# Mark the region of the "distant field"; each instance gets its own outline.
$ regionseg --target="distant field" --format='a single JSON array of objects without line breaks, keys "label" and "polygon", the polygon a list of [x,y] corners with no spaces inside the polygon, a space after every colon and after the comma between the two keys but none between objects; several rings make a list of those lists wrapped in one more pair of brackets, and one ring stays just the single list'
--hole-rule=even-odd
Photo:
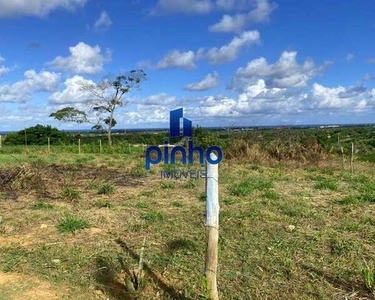
[{"label": "distant field", "polygon": [[[204,179],[161,180],[159,173],[161,166],[153,166],[152,172],[146,173],[144,168],[143,147],[123,143],[113,150],[106,150],[101,154],[91,148],[83,149],[80,155],[75,150],[54,145],[49,156],[46,146],[4,146],[0,155],[0,300],[21,299],[135,299],[127,288],[124,280],[138,263],[137,257],[145,237],[146,243],[144,258],[146,264],[144,285],[137,299],[206,299],[203,275],[205,239],[204,215],[205,209]],[[374,299],[375,283],[375,170],[373,163],[359,161],[356,153],[354,173],[350,173],[347,155],[343,167],[340,155],[319,150],[303,156],[282,144],[273,144],[280,151],[274,153],[250,143],[225,148],[228,156],[220,166],[220,226],[218,283],[221,299]]]}]

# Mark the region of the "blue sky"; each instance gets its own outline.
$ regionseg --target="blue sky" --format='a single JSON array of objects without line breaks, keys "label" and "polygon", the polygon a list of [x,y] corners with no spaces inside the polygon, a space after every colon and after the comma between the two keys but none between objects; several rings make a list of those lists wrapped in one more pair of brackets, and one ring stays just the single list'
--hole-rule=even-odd
[{"label": "blue sky", "polygon": [[127,95],[130,104],[116,112],[117,128],[167,127],[169,119],[169,110],[184,106],[185,116],[202,126],[225,126],[348,123],[373,123],[375,119],[375,2],[366,0],[285,1],[275,0],[131,0],[127,1],[67,0],[28,0],[14,1],[0,0],[0,106],[2,110],[0,117],[0,130],[16,130],[36,124],[51,124],[63,129],[90,128],[90,124],[61,124],[47,117],[50,113],[66,106],[74,106],[84,110],[87,96],[81,88],[82,83],[98,82],[108,74],[114,74],[141,67],[147,74],[147,81]]}]

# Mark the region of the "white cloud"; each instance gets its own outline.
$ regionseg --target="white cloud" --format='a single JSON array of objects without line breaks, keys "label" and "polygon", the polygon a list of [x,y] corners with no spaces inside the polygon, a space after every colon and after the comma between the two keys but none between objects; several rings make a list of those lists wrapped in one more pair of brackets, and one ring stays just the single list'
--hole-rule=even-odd
[{"label": "white cloud", "polygon": [[251,82],[256,81],[263,78],[269,86],[281,88],[288,87],[305,87],[311,79],[322,73],[328,63],[326,63],[321,66],[317,67],[312,60],[308,59],[301,64],[297,63],[297,52],[292,52],[284,51],[278,61],[273,64],[269,64],[265,58],[263,57],[250,61],[246,66],[238,69],[233,81],[233,87],[239,89]]},{"label": "white cloud", "polygon": [[58,85],[60,78],[60,74],[52,72],[42,71],[39,73],[37,73],[33,70],[29,70],[24,73],[24,80],[15,83],[10,85],[8,84],[0,85],[0,102],[25,102],[31,99],[33,93],[38,92],[51,92],[55,91]]},{"label": "white cloud", "polygon": [[139,65],[140,67],[154,69],[162,70],[166,69],[181,68],[190,70],[196,68],[195,61],[195,53],[192,51],[186,51],[172,50],[167,53],[161,60],[154,65],[147,61],[140,62]]},{"label": "white cloud", "polygon": [[99,18],[94,24],[94,28],[99,31],[104,31],[108,30],[113,23],[110,17],[106,11],[102,11]]},{"label": "white cloud", "polygon": [[213,3],[209,0],[159,0],[159,1],[155,8],[151,12],[151,14],[174,14],[178,13],[193,14],[205,14],[210,12],[213,8]]},{"label": "white cloud", "polygon": [[22,16],[31,16],[42,17],[46,16],[53,11],[58,9],[62,9],[70,11],[74,11],[76,9],[84,6],[88,0],[10,0],[0,0],[0,18],[4,18]]},{"label": "white cloud", "polygon": [[354,60],[355,58],[355,57],[352,53],[348,53],[346,57],[346,61],[348,61],[349,62]]},{"label": "white cloud", "polygon": [[214,65],[219,64],[227,63],[233,61],[237,58],[239,53],[242,48],[246,46],[260,43],[260,33],[256,29],[252,31],[245,31],[239,36],[234,37],[230,43],[219,48],[215,47],[210,49],[205,54],[203,49],[199,50],[200,55],[199,56],[207,59],[209,63]]},{"label": "white cloud", "polygon": [[94,82],[86,79],[78,75],[73,76],[73,77],[66,79],[64,83],[65,87],[63,91],[56,92],[52,94],[49,98],[49,102],[54,105],[58,104],[79,103],[85,102],[91,96],[90,92],[86,91],[82,89],[83,85],[93,85]]},{"label": "white cloud", "polygon": [[232,16],[227,14],[223,16],[221,20],[217,23],[209,27],[209,30],[213,32],[239,32],[243,30],[246,26],[250,24],[268,22],[271,14],[277,7],[276,3],[271,3],[267,0],[256,0],[256,7],[247,13],[242,13],[236,14]]},{"label": "white cloud", "polygon": [[187,85],[184,89],[190,91],[204,91],[212,89],[218,86],[219,86],[219,77],[217,73],[215,72],[212,74],[208,74],[200,81],[196,83],[192,83]]},{"label": "white cloud", "polygon": [[159,0],[156,6],[151,11],[151,15],[179,14],[196,14],[200,15],[207,14],[214,11],[247,11],[255,7],[259,6],[259,3],[268,1],[266,0]]},{"label": "white cloud", "polygon": [[176,97],[167,95],[166,93],[159,93],[161,94],[152,95],[147,97],[142,103],[144,105],[168,105],[173,103],[176,101]]},{"label": "white cloud", "polygon": [[5,74],[9,72],[9,68],[8,68],[4,66],[0,66],[0,77],[4,76]]},{"label": "white cloud", "polygon": [[346,88],[341,86],[331,88],[315,83],[314,83],[310,94],[308,106],[313,109],[353,110],[358,111],[366,109],[373,109],[375,102],[375,89],[370,90],[363,86],[358,86]]},{"label": "white cloud", "polygon": [[69,71],[78,74],[89,74],[91,75],[96,74],[102,71],[104,63],[105,63],[111,60],[111,52],[108,48],[106,54],[102,54],[101,49],[98,45],[92,47],[80,41],[76,46],[68,47],[71,55],[67,57],[63,57],[59,56],[52,61],[46,64],[58,70]]},{"label": "white cloud", "polygon": [[325,111],[329,111],[337,113],[350,111],[359,112],[367,110],[372,111],[375,107],[375,89],[371,90],[363,86],[350,87],[346,88],[341,86],[331,88],[315,83],[309,92],[287,88],[267,87],[266,82],[260,78],[258,81],[248,84],[242,93],[238,94],[238,97],[231,98],[220,96],[209,96],[200,101],[199,110],[198,114],[201,118],[210,117],[232,117],[241,118],[252,117],[256,115],[262,116],[291,115],[302,114],[307,112],[312,113],[320,113]]},{"label": "white cloud", "polygon": [[[8,73],[10,69],[4,66],[0,65],[0,77],[1,77]],[[4,62],[5,60],[0,54],[0,63]]]}]

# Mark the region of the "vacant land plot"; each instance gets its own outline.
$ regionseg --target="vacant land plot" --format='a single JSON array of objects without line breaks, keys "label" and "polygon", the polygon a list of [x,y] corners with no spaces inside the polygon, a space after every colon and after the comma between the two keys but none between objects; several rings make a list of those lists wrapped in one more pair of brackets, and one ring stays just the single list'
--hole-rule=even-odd
[{"label": "vacant land plot", "polygon": [[[27,156],[19,154],[15,156],[2,155],[0,173],[0,299],[133,299],[137,296],[141,299],[206,299],[203,276],[205,237],[204,217],[205,207],[204,183],[202,179],[160,180],[157,167],[152,173],[145,173],[141,154],[91,155],[60,154]],[[236,161],[225,161],[220,166],[220,226],[218,283],[221,299],[373,299],[375,286],[375,170],[372,164],[358,164],[354,175],[342,169],[340,164],[334,162],[318,167],[276,164],[253,164]],[[146,238],[145,261],[145,277],[140,294],[134,295],[127,290],[125,279],[138,264],[138,256],[144,238]]]}]

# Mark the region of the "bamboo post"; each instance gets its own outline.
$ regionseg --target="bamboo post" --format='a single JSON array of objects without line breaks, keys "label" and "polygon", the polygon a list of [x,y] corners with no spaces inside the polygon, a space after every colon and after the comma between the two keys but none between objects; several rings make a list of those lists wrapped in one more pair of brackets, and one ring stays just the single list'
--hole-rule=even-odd
[{"label": "bamboo post", "polygon": [[48,152],[49,156],[51,152],[50,143],[50,137],[48,137]]},{"label": "bamboo post", "polygon": [[[217,282],[216,273],[217,275],[218,253],[219,223],[219,213],[218,182],[218,165],[207,163],[206,182],[206,242],[205,265],[205,275],[207,284],[208,294],[212,300],[218,300]],[[211,152],[210,156],[212,160],[216,160],[217,156]]]},{"label": "bamboo post", "polygon": [[350,168],[352,174],[354,171],[354,144],[352,141],[351,153]]},{"label": "bamboo post", "polygon": [[82,140],[78,139],[78,152],[80,155],[81,151],[81,141]]},{"label": "bamboo post", "polygon": [[99,148],[101,154],[102,152],[102,142],[103,141],[99,140]]},{"label": "bamboo post", "polygon": [[0,134],[0,150],[2,147],[2,136]]}]

